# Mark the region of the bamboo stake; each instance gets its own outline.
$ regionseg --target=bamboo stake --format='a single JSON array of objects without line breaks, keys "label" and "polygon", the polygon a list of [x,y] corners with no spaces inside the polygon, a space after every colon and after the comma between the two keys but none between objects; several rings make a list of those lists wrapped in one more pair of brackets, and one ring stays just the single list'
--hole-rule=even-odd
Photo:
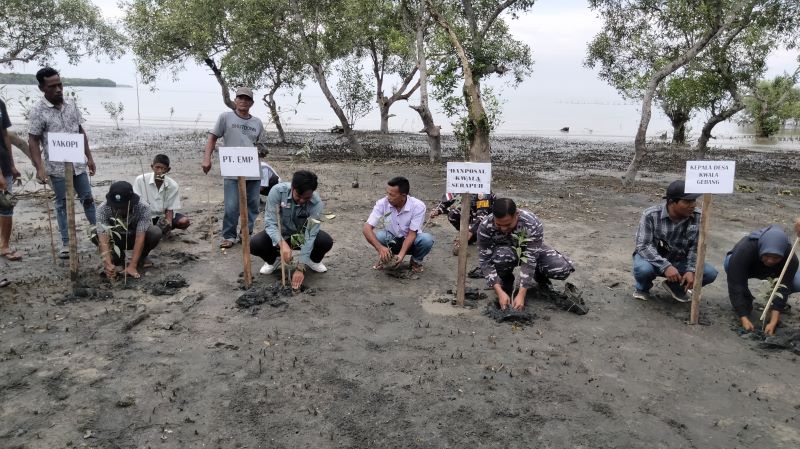
[{"label": "bamboo stake", "polygon": [[699,308],[702,290],[702,281],[704,273],[704,268],[706,249],[706,237],[707,229],[710,218],[712,194],[706,193],[703,196],[702,211],[698,242],[696,266],[691,306],[690,319],[689,324],[698,324],[699,320]]},{"label": "bamboo stake", "polygon": [[248,215],[246,191],[246,182],[244,176],[238,176],[238,183],[239,203],[241,228],[243,257],[244,279],[245,287],[249,288],[252,284],[252,272],[250,254],[250,238],[248,222]]},{"label": "bamboo stake", "polygon": [[78,277],[77,239],[75,227],[75,210],[74,199],[75,195],[73,178],[74,174],[74,168],[72,162],[65,162],[65,174],[67,221],[69,245],[69,258],[70,278],[73,282],[77,281]]},{"label": "bamboo stake", "polygon": [[457,301],[458,305],[463,307],[465,299],[465,289],[468,249],[468,233],[471,204],[471,193],[463,193],[461,201],[461,211],[459,233],[459,238],[460,244],[458,258],[457,293]]},{"label": "bamboo stake", "polygon": [[[282,239],[281,209],[280,203],[276,207],[276,218],[278,230],[279,238]],[[279,251],[278,257],[280,258],[281,266],[281,274],[282,286],[285,287],[286,285],[286,277],[285,262],[282,256]],[[280,242],[278,242],[278,246],[280,250]]]},{"label": "bamboo stake", "polygon": [[784,276],[789,266],[796,251],[798,246],[798,242],[800,242],[800,237],[797,237],[786,260],[780,275],[776,282],[774,287],[764,309],[760,318],[763,323],[765,319],[773,301],[774,297],[782,282]]}]

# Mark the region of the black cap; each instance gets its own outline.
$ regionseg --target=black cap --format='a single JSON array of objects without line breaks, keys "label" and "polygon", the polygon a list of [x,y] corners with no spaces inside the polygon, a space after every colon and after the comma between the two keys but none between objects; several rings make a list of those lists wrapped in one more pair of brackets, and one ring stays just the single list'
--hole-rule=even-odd
[{"label": "black cap", "polygon": [[681,199],[686,200],[695,200],[703,194],[697,193],[685,193],[685,182],[682,180],[677,180],[670,183],[666,191],[666,195],[663,197],[664,199],[679,200]]},{"label": "black cap", "polygon": [[131,184],[125,181],[118,181],[113,183],[112,183],[106,196],[107,202],[112,206],[127,206],[129,201],[131,207],[139,203],[139,196],[133,192],[133,189]]}]

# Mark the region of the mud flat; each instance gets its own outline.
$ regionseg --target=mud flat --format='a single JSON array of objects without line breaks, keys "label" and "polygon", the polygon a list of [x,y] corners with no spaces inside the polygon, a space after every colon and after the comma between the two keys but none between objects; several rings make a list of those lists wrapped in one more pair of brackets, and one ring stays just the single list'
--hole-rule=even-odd
[{"label": "mud flat", "polygon": [[[632,299],[630,267],[633,237],[642,209],[660,200],[665,184],[680,175],[691,151],[654,148],[636,187],[621,189],[617,177],[630,159],[629,145],[513,137],[497,139],[494,190],[536,213],[544,221],[546,241],[573,258],[578,269],[568,280],[577,286],[589,311],[584,315],[566,312],[551,301],[530,298],[528,309],[537,316],[531,323],[499,323],[483,314],[483,299],[474,308],[460,309],[438,301],[454,288],[456,260],[449,245],[455,233],[442,216],[427,227],[437,241],[421,275],[397,278],[371,269],[376,256],[360,234],[361,226],[390,176],[405,175],[411,180],[412,194],[434,206],[444,187],[444,167],[427,163],[425,141],[417,135],[365,136],[370,157],[356,161],[336,138],[322,134],[293,134],[294,145],[274,145],[267,159],[285,178],[300,167],[317,171],[327,212],[337,216],[321,225],[336,240],[324,274],[308,273],[305,283],[314,293],[270,294],[281,275],[259,276],[260,259],[252,261],[255,278],[265,304],[236,304],[241,295],[241,246],[222,252],[216,246],[222,213],[222,189],[217,167],[206,177],[200,169],[203,133],[90,130],[98,171],[92,182],[99,201],[113,179],[133,179],[158,151],[171,157],[174,177],[182,185],[184,210],[194,221],[187,232],[177,231],[153,253],[157,268],[145,270],[142,279],[111,283],[98,277],[99,260],[88,240],[80,242],[82,291],[71,288],[65,261],[52,262],[43,193],[27,184],[16,211],[13,244],[27,255],[22,262],[0,261],[2,272],[13,284],[0,290],[0,448],[239,448],[530,448],[795,448],[800,446],[799,357],[791,351],[769,349],[738,335],[726,292],[724,271],[704,292],[700,326],[685,325],[690,309],[663,296],[644,303]],[[745,150],[711,151],[709,159],[736,159],[741,192],[715,198],[707,259],[720,269],[724,255],[744,233],[770,222],[787,223],[800,212],[800,159],[795,152],[757,152]],[[783,327],[797,330],[799,305],[796,295]],[[482,279],[468,279],[467,286],[489,294]],[[457,155],[454,142],[446,141],[445,155]],[[477,260],[471,247],[470,268]]]}]

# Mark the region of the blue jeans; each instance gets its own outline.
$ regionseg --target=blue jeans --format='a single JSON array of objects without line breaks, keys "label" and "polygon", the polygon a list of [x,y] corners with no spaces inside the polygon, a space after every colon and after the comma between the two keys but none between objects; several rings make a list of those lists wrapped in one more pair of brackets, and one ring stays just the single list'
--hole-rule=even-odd
[{"label": "blue jeans", "polygon": [[[58,226],[62,241],[62,245],[67,246],[69,242],[67,228],[66,195],[66,187],[65,178],[50,175],[50,179],[55,195],[55,207]],[[96,221],[96,209],[88,174],[85,172],[79,175],[73,176],[73,181],[74,189],[80,200],[86,217],[91,225],[95,225]]]},{"label": "blue jeans", "polygon": [[[234,241],[237,239],[237,228],[240,213],[239,206],[238,179],[224,179],[224,214],[222,228],[222,239]],[[260,180],[246,180],[246,193],[248,213],[248,233],[252,235],[255,220],[259,211],[259,200]]]},{"label": "blue jeans", "polygon": [[[648,291],[652,288],[654,279],[659,276],[663,276],[656,267],[642,257],[638,253],[633,255],[633,274],[635,281],[635,288],[642,291]],[[711,264],[705,262],[702,283],[703,286],[712,283],[716,279],[718,272]],[[685,273],[687,264],[683,261],[671,264],[679,271],[681,275]]]},{"label": "blue jeans", "polygon": [[[798,270],[792,282],[791,283],[781,282],[788,286],[791,292],[791,293],[795,293],[800,292],[800,270]],[[724,269],[727,273],[729,265],[730,253],[725,258],[723,264]]]},{"label": "blue jeans", "polygon": [[[409,250],[411,254],[411,261],[421,264],[423,260],[432,249],[434,242],[432,234],[422,232],[417,234],[415,239]],[[404,237],[396,237],[391,233],[385,230],[376,231],[376,238],[383,244],[389,247],[393,254],[398,254],[405,239]]]}]

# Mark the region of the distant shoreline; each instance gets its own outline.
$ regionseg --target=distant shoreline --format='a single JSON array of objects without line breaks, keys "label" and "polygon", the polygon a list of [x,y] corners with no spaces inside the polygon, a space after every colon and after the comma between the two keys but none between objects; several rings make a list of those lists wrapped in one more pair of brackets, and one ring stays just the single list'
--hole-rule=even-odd
[{"label": "distant shoreline", "polygon": [[[113,80],[102,78],[89,79],[79,78],[67,78],[65,77],[61,79],[64,86],[77,87],[132,87],[128,86],[118,85]],[[0,84],[15,85],[38,85],[35,75],[31,74],[7,73],[0,73]]]}]

